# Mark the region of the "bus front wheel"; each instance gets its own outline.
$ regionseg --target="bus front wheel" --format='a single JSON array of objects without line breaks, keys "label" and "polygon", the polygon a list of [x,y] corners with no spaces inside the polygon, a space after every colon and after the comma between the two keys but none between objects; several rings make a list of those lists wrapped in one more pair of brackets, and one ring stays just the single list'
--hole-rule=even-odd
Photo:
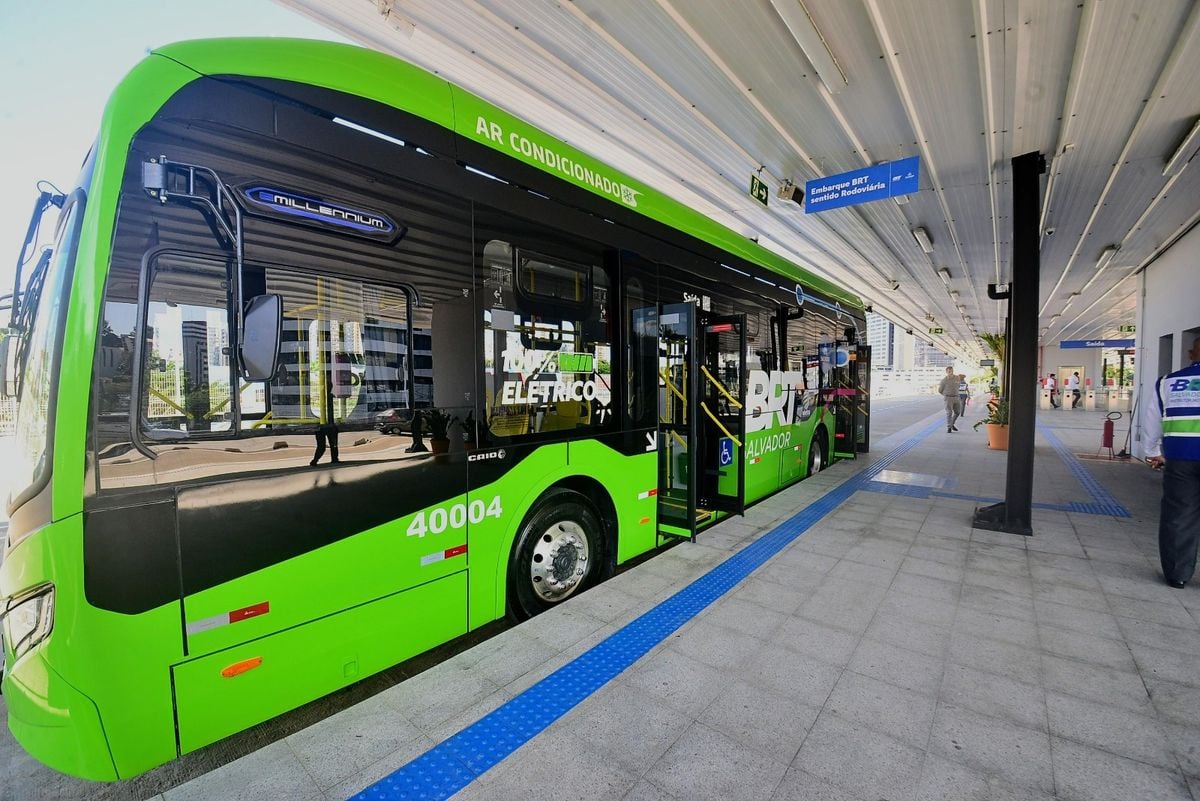
[{"label": "bus front wheel", "polygon": [[513,611],[521,619],[529,618],[575,595],[594,580],[599,573],[602,560],[603,528],[598,514],[589,500],[582,494],[566,489],[556,489],[547,494],[527,518],[520,531],[510,564],[509,575]]}]

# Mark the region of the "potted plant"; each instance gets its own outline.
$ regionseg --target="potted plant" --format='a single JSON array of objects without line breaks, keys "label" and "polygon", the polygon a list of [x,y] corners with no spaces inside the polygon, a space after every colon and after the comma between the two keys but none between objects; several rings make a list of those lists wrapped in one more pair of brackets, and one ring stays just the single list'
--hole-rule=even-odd
[{"label": "potted plant", "polygon": [[972,424],[975,431],[982,425],[987,425],[988,448],[999,450],[1007,450],[1009,434],[1009,404],[1007,398],[995,398],[988,403],[988,416]]},{"label": "potted plant", "polygon": [[448,434],[450,426],[456,421],[455,417],[449,413],[436,408],[431,408],[424,413],[429,425],[430,435],[429,443],[430,451],[435,454],[446,453],[449,449],[449,438]]}]

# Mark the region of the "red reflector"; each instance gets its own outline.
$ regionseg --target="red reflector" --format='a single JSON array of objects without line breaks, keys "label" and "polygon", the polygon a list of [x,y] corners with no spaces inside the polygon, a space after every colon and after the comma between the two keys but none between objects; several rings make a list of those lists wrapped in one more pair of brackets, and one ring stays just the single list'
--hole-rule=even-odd
[{"label": "red reflector", "polygon": [[654,497],[658,495],[658,489],[656,488],[649,491],[649,497]]},{"label": "red reflector", "polygon": [[713,333],[721,333],[733,331],[733,323],[725,323],[723,324],[718,324],[707,327],[707,331]]},{"label": "red reflector", "polygon": [[258,667],[262,664],[263,658],[259,656],[238,662],[223,669],[221,672],[222,677],[227,678],[231,678]]},{"label": "red reflector", "polygon": [[845,438],[845,434],[843,433],[839,433],[835,434],[835,439],[843,439]]},{"label": "red reflector", "polygon": [[229,613],[229,622],[234,623],[245,619],[262,615],[269,612],[269,602],[263,602],[254,605],[233,611]]},{"label": "red reflector", "polygon": [[444,553],[445,558],[450,558],[467,553],[467,544],[463,544],[449,549],[447,549]]}]

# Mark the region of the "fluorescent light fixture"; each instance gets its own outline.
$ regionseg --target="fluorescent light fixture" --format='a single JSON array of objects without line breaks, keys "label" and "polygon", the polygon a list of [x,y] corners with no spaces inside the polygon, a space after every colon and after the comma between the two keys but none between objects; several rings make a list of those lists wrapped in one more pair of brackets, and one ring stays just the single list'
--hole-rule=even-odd
[{"label": "fluorescent light fixture", "polygon": [[1188,133],[1180,143],[1163,168],[1162,175],[1168,177],[1172,177],[1182,171],[1196,153],[1200,145],[1200,119],[1197,119]]},{"label": "fluorescent light fixture", "polygon": [[944,268],[940,268],[937,272],[937,274],[946,287],[950,287],[951,275],[948,269]]},{"label": "fluorescent light fixture", "polygon": [[402,140],[346,119],[339,117],[334,117],[332,121],[335,123],[393,144],[400,146],[406,146],[406,142]]},{"label": "fluorescent light fixture", "polygon": [[925,228],[921,227],[916,227],[910,230],[912,234],[924,253],[929,254],[933,253],[933,244]]},{"label": "fluorescent light fixture", "polygon": [[1069,309],[1073,302],[1077,294],[1073,293],[1068,299],[1064,305],[1062,309],[1062,313],[1065,313]]},{"label": "fluorescent light fixture", "polygon": [[754,279],[760,282],[768,285],[774,287],[778,286],[774,282],[764,278],[758,276],[754,276]]},{"label": "fluorescent light fixture", "polygon": [[1096,269],[1091,278],[1087,281],[1078,294],[1086,292],[1110,264],[1113,258],[1119,249],[1119,246],[1114,245],[1110,245],[1103,250],[1101,255],[1097,262]]},{"label": "fluorescent light fixture", "polygon": [[749,277],[751,274],[742,270],[736,268],[723,263],[721,263],[721,266],[726,269],[732,271],[741,275]]},{"label": "fluorescent light fixture", "polygon": [[1098,260],[1096,266],[1097,271],[1105,269],[1109,264],[1119,249],[1119,245],[1111,245],[1104,248],[1101,255]]},{"label": "fluorescent light fixture", "polygon": [[953,300],[957,301],[960,297],[960,292],[956,290],[950,290],[949,295]]},{"label": "fluorescent light fixture", "polygon": [[395,11],[394,4],[394,0],[376,0],[377,10],[383,18],[385,23],[407,38],[411,38],[415,30],[415,23]]},{"label": "fluorescent light fixture", "polygon": [[771,0],[772,5],[811,64],[825,88],[832,94],[837,94],[848,85],[848,81],[804,4],[803,0]]}]

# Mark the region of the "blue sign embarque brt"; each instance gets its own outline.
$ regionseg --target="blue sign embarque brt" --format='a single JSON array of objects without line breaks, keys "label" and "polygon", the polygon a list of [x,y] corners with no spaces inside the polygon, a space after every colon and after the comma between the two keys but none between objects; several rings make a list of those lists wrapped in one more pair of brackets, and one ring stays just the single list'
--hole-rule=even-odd
[{"label": "blue sign embarque brt", "polygon": [[919,156],[913,156],[905,159],[881,164],[841,174],[814,179],[805,183],[804,213],[812,213],[916,192],[919,188]]}]

